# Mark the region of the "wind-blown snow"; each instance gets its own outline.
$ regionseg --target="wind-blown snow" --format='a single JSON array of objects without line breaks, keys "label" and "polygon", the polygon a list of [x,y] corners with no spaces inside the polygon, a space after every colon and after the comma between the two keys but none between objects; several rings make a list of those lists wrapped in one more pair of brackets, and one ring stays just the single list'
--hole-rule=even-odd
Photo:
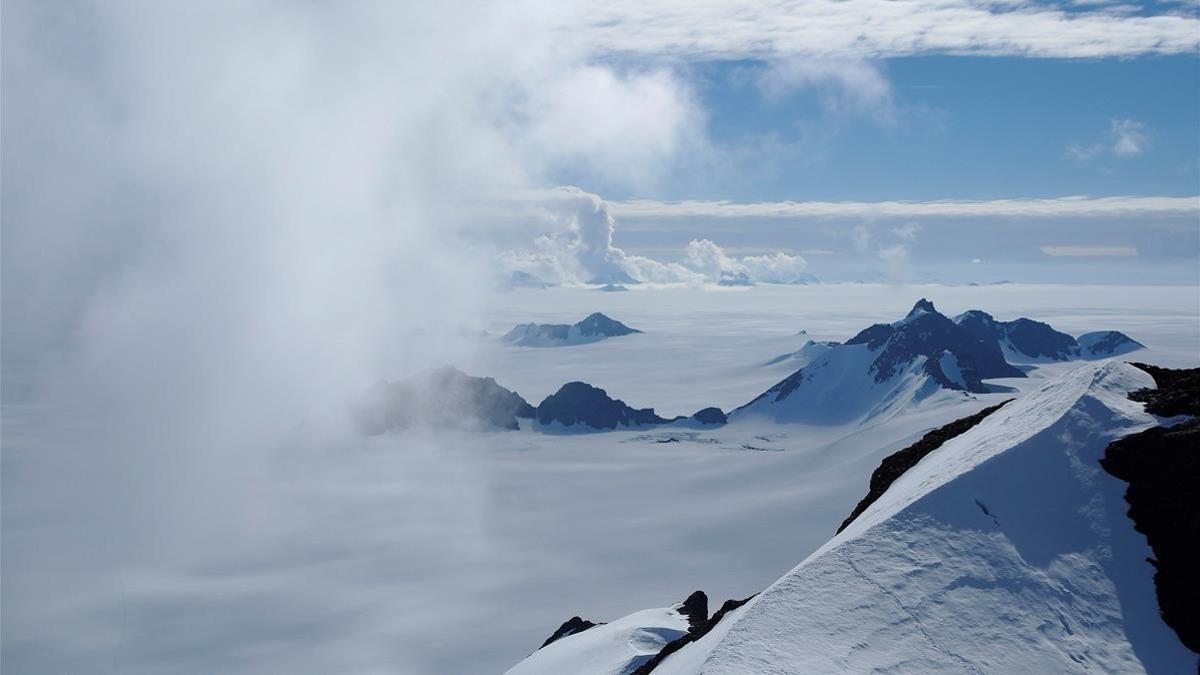
[{"label": "wind-blown snow", "polygon": [[[1193,656],[1157,616],[1148,547],[1125,515],[1124,484],[1101,471],[1098,461],[1109,441],[1157,423],[1125,394],[1155,384],[1147,374],[1125,363],[1083,364],[1006,407],[924,458],[846,529],[757,597],[715,645],[694,645],[667,659],[656,673],[827,672],[903,671],[908,672],[1187,672],[1195,666]],[[703,650],[709,650],[699,670],[695,667]]]}]

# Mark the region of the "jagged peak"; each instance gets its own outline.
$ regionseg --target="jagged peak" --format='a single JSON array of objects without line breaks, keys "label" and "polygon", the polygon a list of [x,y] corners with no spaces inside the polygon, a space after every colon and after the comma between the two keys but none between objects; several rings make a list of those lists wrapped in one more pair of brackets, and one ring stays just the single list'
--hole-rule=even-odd
[{"label": "jagged peak", "polygon": [[913,318],[922,314],[929,313],[934,314],[938,313],[932,302],[924,298],[922,298],[916,302],[911,310],[906,316],[906,318]]}]

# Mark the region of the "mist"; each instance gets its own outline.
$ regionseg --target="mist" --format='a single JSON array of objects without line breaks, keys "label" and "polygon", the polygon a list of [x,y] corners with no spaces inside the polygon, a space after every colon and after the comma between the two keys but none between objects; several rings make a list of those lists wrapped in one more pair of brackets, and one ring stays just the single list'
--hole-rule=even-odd
[{"label": "mist", "polygon": [[[443,627],[432,609],[394,605],[429,574],[488,546],[479,530],[481,478],[443,436],[429,431],[369,443],[347,422],[349,406],[370,384],[468,358],[473,345],[454,336],[475,320],[486,286],[487,253],[464,239],[459,196],[480,191],[518,189],[543,181],[548,171],[605,146],[595,174],[652,177],[692,130],[689,93],[666,71],[615,71],[548,39],[529,5],[506,3],[399,7],[391,3],[210,3],[203,6],[6,2],[3,32],[3,391],[4,667],[15,672],[426,671],[450,650],[412,648]],[[606,111],[623,109],[632,92],[664,110],[653,129]],[[351,458],[387,445],[386,484],[373,494],[373,473]],[[637,147],[612,143],[637,129]]]}]

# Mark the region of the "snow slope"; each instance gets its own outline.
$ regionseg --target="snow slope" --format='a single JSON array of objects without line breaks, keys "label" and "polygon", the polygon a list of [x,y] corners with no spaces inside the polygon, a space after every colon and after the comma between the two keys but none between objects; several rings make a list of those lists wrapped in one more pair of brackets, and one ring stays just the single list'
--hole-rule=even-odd
[{"label": "snow slope", "polygon": [[636,612],[620,619],[560,639],[538,650],[508,671],[507,675],[614,673],[629,673],[658,653],[666,644],[684,635],[688,631],[689,620],[675,608],[660,608]]},{"label": "snow slope", "polygon": [[1100,470],[1098,460],[1111,440],[1155,425],[1155,419],[1125,397],[1130,390],[1155,386],[1149,375],[1125,363],[1107,362],[1080,366],[1009,405],[929,455],[900,478],[852,524],[752,601],[716,636],[684,648],[655,670],[662,673],[833,672],[1192,672],[1196,659],[1157,616],[1147,544],[1125,515],[1124,484]]}]

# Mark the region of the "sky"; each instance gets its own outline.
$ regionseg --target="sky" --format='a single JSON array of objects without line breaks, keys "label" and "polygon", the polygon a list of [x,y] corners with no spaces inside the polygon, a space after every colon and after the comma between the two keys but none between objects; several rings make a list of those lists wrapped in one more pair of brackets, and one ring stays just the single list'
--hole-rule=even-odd
[{"label": "sky", "polygon": [[[1023,0],[679,2],[278,2],[274,0],[150,3],[133,0],[5,0],[0,28],[0,347],[3,369],[3,664],[7,672],[71,672],[110,662],[125,672],[169,672],[162,662],[193,648],[218,662],[171,661],[177,672],[253,670],[264,644],[287,672],[343,672],[347,653],[363,660],[358,670],[395,671],[390,629],[360,611],[378,597],[372,575],[354,576],[356,593],[331,596],[296,564],[304,555],[354,556],[355,531],[335,512],[328,527],[348,541],[313,552],[289,500],[292,478],[320,480],[305,453],[339,458],[362,441],[343,414],[370,384],[470,357],[461,332],[505,297],[492,291],[514,271],[563,285],[640,284],[643,289],[848,281],[978,283],[998,282],[1200,284],[1196,122],[1200,12],[1194,3],[1042,2]],[[446,512],[476,522],[479,492],[440,465],[444,440],[435,436],[410,446],[389,490],[439,494]],[[381,652],[319,641],[277,642],[278,619],[308,617],[288,600],[274,608],[259,595],[269,587],[345,613],[326,620]],[[223,650],[197,645],[179,616],[209,620]],[[230,603],[212,614],[178,613],[180,597],[204,602],[215,594]],[[126,614],[149,632],[139,641],[122,634]],[[433,566],[455,558],[434,547],[419,550]],[[400,508],[379,517],[421,530]]]}]

